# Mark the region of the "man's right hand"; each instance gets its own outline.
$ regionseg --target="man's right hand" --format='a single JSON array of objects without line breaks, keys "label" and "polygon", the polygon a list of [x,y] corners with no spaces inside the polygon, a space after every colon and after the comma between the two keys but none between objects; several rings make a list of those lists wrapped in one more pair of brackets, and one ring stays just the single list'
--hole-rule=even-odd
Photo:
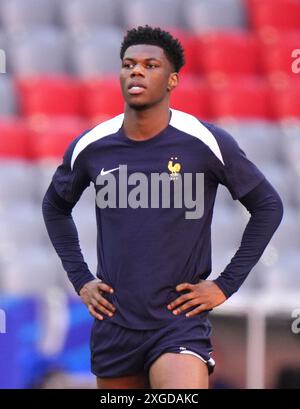
[{"label": "man's right hand", "polygon": [[108,285],[104,283],[99,279],[95,279],[85,284],[80,291],[79,294],[81,298],[87,307],[90,313],[93,317],[103,321],[103,315],[100,314],[98,310],[99,310],[109,316],[112,316],[116,309],[116,308],[102,296],[103,291],[104,292],[112,293],[114,290]]}]

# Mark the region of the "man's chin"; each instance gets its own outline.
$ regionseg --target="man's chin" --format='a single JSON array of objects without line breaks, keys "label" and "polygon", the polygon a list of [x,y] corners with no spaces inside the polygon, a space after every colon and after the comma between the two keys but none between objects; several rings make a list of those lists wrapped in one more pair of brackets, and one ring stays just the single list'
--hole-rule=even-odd
[{"label": "man's chin", "polygon": [[151,104],[139,103],[141,104],[135,103],[128,103],[128,106],[132,109],[137,111],[141,111],[149,109],[151,106]]}]

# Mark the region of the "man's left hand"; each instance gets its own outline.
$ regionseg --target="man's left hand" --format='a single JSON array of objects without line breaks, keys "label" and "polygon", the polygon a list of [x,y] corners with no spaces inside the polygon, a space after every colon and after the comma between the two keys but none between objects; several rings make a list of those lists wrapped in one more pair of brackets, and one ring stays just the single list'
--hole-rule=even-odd
[{"label": "man's left hand", "polygon": [[213,308],[221,304],[226,300],[226,296],[218,286],[217,284],[210,280],[200,280],[198,284],[182,283],[176,286],[176,290],[179,291],[188,290],[189,292],[184,294],[180,296],[170,303],[168,304],[167,308],[177,315],[183,312],[192,307],[197,307],[187,313],[186,316],[193,316],[198,314],[202,312]]}]

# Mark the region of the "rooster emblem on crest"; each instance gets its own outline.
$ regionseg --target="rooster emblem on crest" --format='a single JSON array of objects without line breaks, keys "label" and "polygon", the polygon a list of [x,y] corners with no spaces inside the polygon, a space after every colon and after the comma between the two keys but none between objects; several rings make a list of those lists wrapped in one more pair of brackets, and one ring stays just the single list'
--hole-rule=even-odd
[{"label": "rooster emblem on crest", "polygon": [[179,163],[174,163],[173,165],[173,160],[177,160],[179,158],[175,157],[176,158],[171,157],[168,163],[168,169],[171,173],[170,176],[172,179],[177,177],[178,173],[179,173],[181,168],[181,164]]}]

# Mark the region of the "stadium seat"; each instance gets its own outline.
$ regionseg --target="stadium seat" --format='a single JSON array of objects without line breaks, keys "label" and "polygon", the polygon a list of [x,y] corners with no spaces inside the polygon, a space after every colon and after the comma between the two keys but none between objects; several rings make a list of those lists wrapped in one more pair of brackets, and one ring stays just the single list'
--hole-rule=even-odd
[{"label": "stadium seat", "polygon": [[297,0],[247,0],[248,12],[251,25],[254,29],[260,32],[264,35],[273,35],[277,30],[280,31],[299,30],[300,18],[300,2]]},{"label": "stadium seat", "polygon": [[295,176],[290,168],[284,165],[279,165],[278,163],[268,164],[264,164],[266,165],[260,164],[259,168],[269,181],[274,187],[278,192],[282,199],[284,204],[291,206],[295,206],[297,198],[296,199],[295,182]]},{"label": "stadium seat", "polygon": [[24,160],[20,158],[12,159],[14,158],[1,158],[0,169],[0,178],[1,182],[0,197],[0,218],[6,216],[2,213],[14,205],[24,206],[22,205],[26,203],[33,203],[36,197],[36,184],[37,176],[36,167],[29,161]]},{"label": "stadium seat", "polygon": [[[299,139],[300,131],[300,120],[297,122],[288,123],[282,126],[283,137],[282,138],[282,151],[287,164],[293,169],[300,179],[300,137]],[[298,188],[296,194],[298,194],[299,203],[300,205],[300,193]]]},{"label": "stadium seat", "polygon": [[120,48],[123,38],[123,34],[121,30],[111,26],[101,28],[91,29],[79,35],[73,35],[72,46],[72,57],[73,67],[76,74],[82,77],[91,77],[103,74],[118,73],[121,67],[120,52]]},{"label": "stadium seat", "polygon": [[294,119],[299,120],[300,118],[300,103],[299,105],[300,97],[300,83],[299,79],[295,78],[294,80],[286,81],[282,81],[273,84],[272,93],[272,97],[273,105],[275,116],[278,120],[283,121]]},{"label": "stadium seat", "polygon": [[69,46],[66,33],[62,30],[54,26],[42,27],[14,33],[9,35],[7,47],[8,60],[9,60],[11,69],[15,74],[24,76],[28,75],[62,73],[66,72],[70,69],[69,62]]},{"label": "stadium seat", "polygon": [[7,294],[22,295],[44,296],[46,290],[59,286],[63,275],[65,274],[60,262],[57,256],[53,250],[45,246],[37,245],[32,246],[28,246],[25,252],[23,249],[22,257],[17,257],[18,253],[10,260],[3,263],[3,270],[1,278],[1,290]]},{"label": "stadium seat", "polygon": [[10,117],[2,117],[0,120],[0,157],[10,159],[19,158],[23,159],[30,158],[31,153],[29,143],[29,131],[26,123],[22,119]]},{"label": "stadium seat", "polygon": [[198,79],[196,76],[190,77],[185,76],[180,80],[179,84],[176,89],[172,91],[171,95],[170,102],[172,108],[184,111],[192,115],[194,115],[200,118],[205,119],[209,118],[210,114],[207,103],[208,99],[208,89],[206,84]]},{"label": "stadium seat", "polygon": [[199,55],[197,48],[198,40],[197,36],[186,30],[176,28],[169,28],[168,31],[176,38],[178,38],[184,48],[185,64],[180,72],[181,76],[186,74],[189,75],[197,74],[201,73],[200,69],[201,67],[200,63],[201,59],[201,55]]},{"label": "stadium seat", "polygon": [[71,77],[65,76],[53,76],[32,76],[24,78],[22,77],[16,79],[16,84],[19,95],[21,113],[26,116],[47,115],[81,115],[81,90],[80,83]]},{"label": "stadium seat", "polygon": [[245,77],[246,78],[236,77],[235,79],[213,82],[211,83],[210,90],[210,95],[211,109],[213,117],[220,118],[255,119],[272,119],[272,111],[269,104],[270,100],[269,96],[270,94],[269,84],[263,78]]},{"label": "stadium seat", "polygon": [[33,156],[36,160],[43,160],[51,158],[57,158],[61,159],[70,142],[91,127],[86,121],[79,117],[53,117],[49,118],[43,118],[32,121],[30,126],[31,132],[30,137]]},{"label": "stadium seat", "polygon": [[104,25],[117,25],[119,21],[119,9],[117,1],[105,0],[62,0],[59,5],[61,19],[65,26],[71,31],[80,33],[85,31],[86,29],[94,27],[100,27]]},{"label": "stadium seat", "polygon": [[4,26],[7,31],[15,31],[51,24],[55,22],[57,0],[9,0],[0,2],[0,8],[1,18]]},{"label": "stadium seat", "polygon": [[[300,59],[296,62],[296,57],[300,57],[300,31],[297,32],[281,33],[267,40],[261,40],[260,47],[260,52],[262,63],[264,73],[269,76],[271,80],[284,80],[285,77],[293,77],[296,79],[300,71]],[[299,29],[300,27],[300,20],[299,22]]]},{"label": "stadium seat", "polygon": [[244,28],[246,24],[246,15],[243,1],[239,0],[193,0],[187,0],[181,3],[181,10],[185,23],[189,29],[196,33],[201,33],[238,28]]},{"label": "stadium seat", "polygon": [[1,75],[0,73],[0,102],[1,100],[0,107],[0,117],[2,116],[15,115],[17,111],[17,97],[16,92],[13,81],[12,80],[8,75]]},{"label": "stadium seat", "polygon": [[180,17],[179,0],[154,0],[150,1],[146,0],[128,0],[125,2],[121,1],[123,17],[126,27],[130,28],[147,24],[154,26],[159,26],[163,28],[170,27],[176,27],[180,26]]},{"label": "stadium seat", "polygon": [[124,103],[118,78],[114,76],[107,76],[103,77],[96,77],[93,79],[87,80],[83,82],[83,98],[82,96],[84,114],[96,122],[100,122],[104,120],[119,114],[124,111]]},{"label": "stadium seat", "polygon": [[245,31],[234,31],[229,32],[217,32],[199,37],[198,52],[201,56],[202,62],[201,67],[206,75],[214,78],[217,77],[241,75],[256,75],[260,72],[258,53],[258,44],[255,36]]},{"label": "stadium seat", "polygon": [[62,157],[48,157],[35,160],[35,164],[37,176],[36,184],[37,200],[41,203],[46,192],[49,186],[55,171],[62,162]]},{"label": "stadium seat", "polygon": [[277,123],[272,121],[256,120],[244,121],[235,120],[230,122],[222,121],[219,125],[233,136],[241,148],[246,154],[248,158],[258,166],[267,164],[282,163],[284,160],[281,147],[281,141],[283,136]]}]

